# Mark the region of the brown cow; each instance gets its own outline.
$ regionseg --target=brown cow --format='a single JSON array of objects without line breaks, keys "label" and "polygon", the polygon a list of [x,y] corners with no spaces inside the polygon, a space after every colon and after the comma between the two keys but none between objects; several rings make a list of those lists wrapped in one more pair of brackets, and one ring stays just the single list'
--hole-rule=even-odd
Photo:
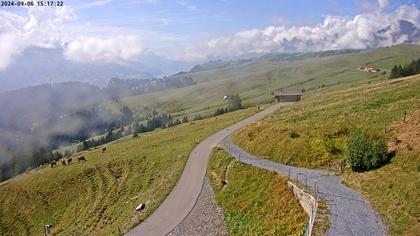
[{"label": "brown cow", "polygon": [[61,162],[64,167],[66,165],[66,161],[63,159],[62,158]]},{"label": "brown cow", "polygon": [[54,159],[52,162],[51,160],[50,167],[52,168],[56,166],[57,164],[57,163]]},{"label": "brown cow", "polygon": [[102,153],[105,153],[106,151],[106,147],[103,147],[102,149]]},{"label": "brown cow", "polygon": [[69,166],[72,161],[72,158],[68,158],[67,161],[67,163]]},{"label": "brown cow", "polygon": [[83,156],[81,156],[77,158],[78,160],[78,162],[85,161],[86,161],[86,158]]}]

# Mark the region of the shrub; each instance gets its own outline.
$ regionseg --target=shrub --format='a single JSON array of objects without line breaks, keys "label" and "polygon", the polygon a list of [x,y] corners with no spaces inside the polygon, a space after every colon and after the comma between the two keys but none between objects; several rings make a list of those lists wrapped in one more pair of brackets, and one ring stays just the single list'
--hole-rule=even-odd
[{"label": "shrub", "polygon": [[290,138],[295,139],[295,138],[299,138],[300,136],[300,134],[295,131],[292,131],[290,134]]},{"label": "shrub", "polygon": [[352,132],[351,136],[347,144],[348,148],[348,153],[347,158],[353,171],[361,172],[377,168],[384,164],[388,161],[387,152],[387,148],[386,144],[384,140],[380,138],[376,138],[375,140],[371,140],[359,130],[355,130],[357,131]]}]

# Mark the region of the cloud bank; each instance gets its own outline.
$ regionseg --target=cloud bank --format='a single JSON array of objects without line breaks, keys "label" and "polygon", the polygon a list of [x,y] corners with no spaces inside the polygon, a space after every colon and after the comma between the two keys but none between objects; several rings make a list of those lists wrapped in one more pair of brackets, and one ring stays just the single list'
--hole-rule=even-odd
[{"label": "cloud bank", "polygon": [[58,43],[60,35],[62,31],[62,23],[75,18],[72,9],[69,7],[66,6],[52,10],[44,8],[38,8],[36,7],[27,9],[27,17],[22,16],[8,12],[9,11],[0,10],[0,19],[2,19],[2,23],[0,26],[0,70],[4,69],[13,61],[13,57],[22,52],[26,48],[30,46],[41,47],[47,48],[52,47]]},{"label": "cloud bank", "polygon": [[6,11],[0,9],[0,19],[4,20],[0,27],[0,71],[4,69],[13,62],[13,59],[27,48],[32,47],[49,48],[58,47],[62,48],[66,59],[81,62],[121,62],[131,60],[140,55],[143,51],[143,47],[139,35],[130,34],[125,31],[121,31],[114,35],[106,34],[100,31],[96,33],[94,28],[92,32],[86,31],[83,26],[70,27],[68,24],[77,19],[77,17],[70,6],[53,8],[37,7],[27,8],[27,15],[23,16]]},{"label": "cloud bank", "polygon": [[75,61],[84,62],[104,62],[127,61],[136,57],[143,52],[143,47],[142,47],[139,39],[135,36],[121,36],[123,35],[111,38],[85,37],[80,37],[70,42],[65,48],[64,54],[67,59]]},{"label": "cloud bank", "polygon": [[[387,13],[379,8],[373,12],[356,16],[352,18],[344,16],[326,16],[323,23],[312,27],[308,26],[295,27],[275,26],[268,26],[262,29],[252,29],[239,32],[228,36],[222,37],[210,38],[206,43],[187,48],[184,54],[192,59],[199,59],[223,57],[234,57],[240,55],[256,53],[281,52],[297,52],[331,50],[352,48],[353,49],[359,49],[388,46],[407,42],[410,35],[406,35],[401,27],[401,21],[407,21],[413,24],[419,30],[420,20],[420,12],[415,6],[403,5],[393,12]],[[387,1],[379,1],[380,6],[385,8]],[[414,43],[420,43],[420,35],[414,38]],[[388,29],[381,33],[382,29]]]},{"label": "cloud bank", "polygon": [[[255,53],[309,51],[319,51],[351,48],[358,49],[388,46],[406,42],[420,43],[420,12],[415,5],[402,5],[391,12],[387,11],[389,0],[379,0],[376,9],[366,13],[352,17],[346,16],[326,16],[322,23],[312,26],[287,27],[277,20],[277,25],[273,25],[260,29],[249,29],[221,37],[215,36],[204,36],[192,39],[178,35],[170,35],[159,32],[143,31],[139,28],[103,26],[99,27],[86,23],[78,22],[73,9],[69,6],[54,8],[27,8],[26,14],[20,15],[0,9],[0,19],[4,20],[0,27],[0,72],[12,63],[15,57],[28,47],[40,47],[47,48],[58,47],[62,48],[65,58],[73,61],[93,63],[98,62],[122,62],[136,60],[145,53],[153,53],[163,57],[173,59],[197,63],[208,59],[223,58],[232,58]],[[94,4],[107,4],[109,0],[100,0]],[[401,24],[401,21],[409,21],[411,25]],[[413,26],[416,33],[410,34],[406,32],[413,31]]]}]

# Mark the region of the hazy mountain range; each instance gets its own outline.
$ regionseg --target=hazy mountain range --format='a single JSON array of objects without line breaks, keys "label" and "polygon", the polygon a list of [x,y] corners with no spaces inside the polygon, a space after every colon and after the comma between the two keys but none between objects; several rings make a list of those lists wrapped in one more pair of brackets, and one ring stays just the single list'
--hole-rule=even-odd
[{"label": "hazy mountain range", "polygon": [[124,78],[147,79],[164,76],[178,72],[180,70],[187,69],[191,66],[186,63],[166,59],[153,54],[144,55],[135,61],[120,63],[84,63],[67,60],[63,55],[63,50],[59,48],[42,48],[30,47],[18,56],[12,64],[4,70],[0,72],[0,92],[42,84],[46,84],[69,81],[76,81],[85,82],[104,87],[110,79],[115,77]]}]

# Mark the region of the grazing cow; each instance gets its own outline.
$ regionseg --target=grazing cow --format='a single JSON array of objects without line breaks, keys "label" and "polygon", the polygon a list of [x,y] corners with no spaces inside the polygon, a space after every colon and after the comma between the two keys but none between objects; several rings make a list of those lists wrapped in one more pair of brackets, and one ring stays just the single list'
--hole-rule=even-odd
[{"label": "grazing cow", "polygon": [[79,157],[78,158],[78,162],[85,161],[86,161],[86,158],[83,156]]},{"label": "grazing cow", "polygon": [[50,167],[52,168],[56,166],[57,164],[57,163],[54,159],[52,162],[51,160]]},{"label": "grazing cow", "polygon": [[103,147],[102,149],[102,153],[105,153],[106,151],[106,147]]},{"label": "grazing cow", "polygon": [[68,158],[67,161],[67,163],[69,166],[72,161],[72,158]]},{"label": "grazing cow", "polygon": [[66,165],[66,161],[64,160],[65,159],[61,160],[62,165],[65,166]]}]

